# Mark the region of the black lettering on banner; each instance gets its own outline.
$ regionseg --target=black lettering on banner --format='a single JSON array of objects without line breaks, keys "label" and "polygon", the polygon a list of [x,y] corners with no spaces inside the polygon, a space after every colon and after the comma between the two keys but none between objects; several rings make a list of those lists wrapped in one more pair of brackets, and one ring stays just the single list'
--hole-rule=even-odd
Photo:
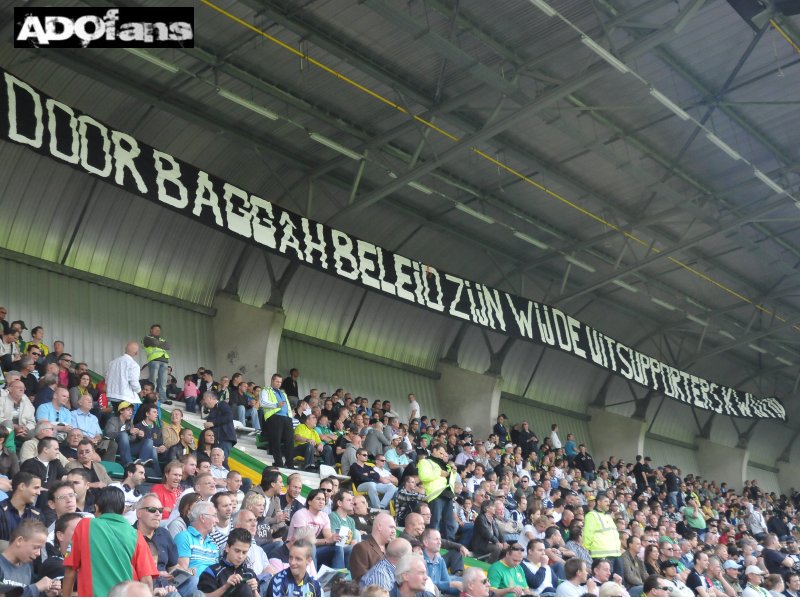
[{"label": "black lettering on banner", "polygon": [[492,330],[563,351],[686,404],[735,417],[786,419],[786,409],[777,398],[759,398],[686,373],[639,352],[582,323],[558,309],[446,273],[293,213],[215,176],[145,144],[47,96],[8,72],[0,70],[0,136],[3,140],[26,147],[210,227],[309,266],[405,302]]}]

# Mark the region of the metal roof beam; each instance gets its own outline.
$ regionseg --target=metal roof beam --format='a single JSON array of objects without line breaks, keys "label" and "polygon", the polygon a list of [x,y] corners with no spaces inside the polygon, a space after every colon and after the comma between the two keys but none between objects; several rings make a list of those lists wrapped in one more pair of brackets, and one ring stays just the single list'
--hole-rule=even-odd
[{"label": "metal roof beam", "polygon": [[[362,210],[386,196],[453,159],[465,151],[470,151],[478,145],[494,137],[524,119],[528,118],[561,99],[594,81],[614,68],[604,62],[597,63],[587,71],[572,78],[560,86],[545,92],[534,101],[498,121],[488,124],[476,133],[469,134],[441,153],[436,158],[417,167],[381,188],[363,196],[354,204],[338,214],[337,219],[355,210]],[[674,36],[671,22],[656,33],[628,45],[621,53],[624,58],[629,60],[646,52]]]}]

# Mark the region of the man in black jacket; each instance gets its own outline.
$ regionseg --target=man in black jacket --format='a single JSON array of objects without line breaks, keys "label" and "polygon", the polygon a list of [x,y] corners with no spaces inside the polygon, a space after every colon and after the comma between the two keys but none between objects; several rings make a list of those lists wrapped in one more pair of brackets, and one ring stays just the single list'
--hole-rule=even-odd
[{"label": "man in black jacket", "polygon": [[[51,483],[62,478],[65,473],[65,469],[58,459],[59,447],[57,439],[52,437],[47,437],[38,441],[37,456],[24,461],[20,466],[21,471],[29,472],[40,478],[42,486],[47,486]],[[39,495],[36,505],[41,510],[47,507],[47,498],[48,494],[43,490]]]},{"label": "man in black jacket", "polygon": [[219,402],[217,395],[213,392],[206,392],[203,396],[203,404],[209,411],[205,425],[206,429],[210,428],[214,430],[215,439],[219,445],[225,452],[226,460],[229,455],[232,448],[236,443],[237,439],[233,423],[233,412],[228,404]]},{"label": "man in black jacket", "polygon": [[594,461],[592,457],[588,452],[584,444],[580,444],[578,448],[578,453],[574,459],[574,466],[578,468],[586,479],[590,481],[594,479],[596,469]]}]

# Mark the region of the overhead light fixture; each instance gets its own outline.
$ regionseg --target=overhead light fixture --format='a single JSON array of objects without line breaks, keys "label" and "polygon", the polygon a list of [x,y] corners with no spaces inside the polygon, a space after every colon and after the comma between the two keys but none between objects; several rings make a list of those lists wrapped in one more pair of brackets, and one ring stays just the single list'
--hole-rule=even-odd
[{"label": "overhead light fixture", "polygon": [[718,333],[722,336],[732,340],[736,340],[735,336],[729,332],[725,330],[719,330]]},{"label": "overhead light fixture", "polygon": [[491,217],[485,214],[473,209],[465,204],[455,203],[455,208],[466,214],[471,216],[487,224],[493,224],[497,221]]},{"label": "overhead light fixture", "polygon": [[422,184],[413,181],[408,183],[408,186],[421,192],[427,195],[432,195],[434,192],[434,190]]},{"label": "overhead light fixture", "polygon": [[592,273],[596,272],[595,267],[580,260],[570,255],[565,255],[565,260],[569,263],[586,271]]},{"label": "overhead light fixture", "polygon": [[754,344],[748,344],[748,348],[749,348],[761,354],[766,354],[767,350],[761,347]]},{"label": "overhead light fixture", "polygon": [[660,103],[681,119],[685,121],[691,118],[689,114],[675,103],[668,97],[653,87],[651,87],[648,92]]},{"label": "overhead light fixture", "polygon": [[687,319],[703,327],[707,327],[708,325],[708,321],[706,321],[700,318],[693,315],[687,315]]},{"label": "overhead light fixture", "polygon": [[778,193],[784,193],[785,191],[780,185],[758,169],[754,169],[754,175],[765,184],[773,190]]},{"label": "overhead light fixture", "polygon": [[668,310],[672,311],[677,310],[677,307],[665,301],[655,297],[651,297],[651,302],[652,302]]},{"label": "overhead light fixture", "polygon": [[548,249],[549,245],[542,241],[534,237],[518,231],[514,231],[513,236],[527,243],[544,250]]},{"label": "overhead light fixture", "polygon": [[605,61],[623,74],[630,72],[629,67],[610,52],[601,46],[591,38],[586,35],[581,35],[581,42],[593,51]]},{"label": "overhead light fixture", "polygon": [[270,120],[277,120],[279,116],[262,106],[244,98],[224,88],[217,88],[217,93],[224,98]]},{"label": "overhead light fixture", "polygon": [[530,0],[533,5],[535,6],[549,17],[557,16],[557,12],[548,4],[543,0]]},{"label": "overhead light fixture", "polygon": [[316,132],[309,132],[309,137],[316,142],[329,148],[353,160],[359,161],[363,159],[363,156],[357,152],[330,139]]},{"label": "overhead light fixture", "polygon": [[163,60],[156,56],[144,50],[133,48],[125,48],[126,51],[131,54],[161,68],[162,69],[171,73],[177,73],[181,70],[178,66]]},{"label": "overhead light fixture", "polygon": [[787,366],[793,366],[795,365],[791,362],[779,356],[776,356],[775,359],[776,361],[781,363]]},{"label": "overhead light fixture", "polygon": [[742,160],[742,157],[732,148],[729,145],[712,133],[708,132],[706,135],[707,139],[724,152],[730,157],[734,160]]},{"label": "overhead light fixture", "polygon": [[387,175],[392,179],[396,179],[398,178],[397,174],[392,171],[387,171]]},{"label": "overhead light fixture", "polygon": [[638,293],[638,288],[622,280],[618,279],[613,279],[611,283],[621,288],[634,293]]}]

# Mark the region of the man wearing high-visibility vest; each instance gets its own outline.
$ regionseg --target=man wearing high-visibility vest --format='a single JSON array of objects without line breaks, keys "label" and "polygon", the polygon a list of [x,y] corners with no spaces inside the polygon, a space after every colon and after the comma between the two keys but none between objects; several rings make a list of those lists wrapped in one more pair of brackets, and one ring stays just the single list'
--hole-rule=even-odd
[{"label": "man wearing high-visibility vest", "polygon": [[621,575],[621,565],[619,558],[622,553],[618,530],[614,518],[609,511],[611,500],[605,493],[597,496],[595,510],[589,511],[585,516],[583,535],[583,545],[589,552],[593,560],[603,558],[609,560],[613,570]]},{"label": "man wearing high-visibility vest", "polygon": [[[153,324],[150,329],[148,335],[143,338],[143,345],[146,354],[146,358],[149,368],[149,378],[158,394],[160,403],[167,403],[166,386],[168,376],[169,360],[170,356],[167,352],[170,348],[169,344],[165,339],[161,337],[161,328],[159,324]],[[159,405],[159,416],[160,414],[160,404]]]},{"label": "man wearing high-visibility vest", "polygon": [[294,441],[294,432],[291,415],[289,411],[289,402],[285,392],[281,388],[283,377],[279,374],[274,374],[271,379],[270,386],[264,387],[260,393],[259,404],[262,411],[262,438],[268,441],[270,452],[274,460],[274,466],[289,468],[293,467]]}]

